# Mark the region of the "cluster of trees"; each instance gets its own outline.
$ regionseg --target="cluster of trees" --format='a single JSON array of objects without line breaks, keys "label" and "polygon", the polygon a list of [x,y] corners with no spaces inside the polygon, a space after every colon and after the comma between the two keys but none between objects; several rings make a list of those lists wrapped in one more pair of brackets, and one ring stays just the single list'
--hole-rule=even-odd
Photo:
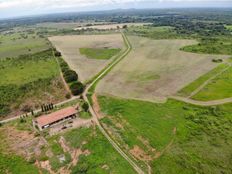
[{"label": "cluster of trees", "polygon": [[45,112],[53,109],[54,107],[53,103],[49,103],[51,104],[45,104],[41,105],[41,108],[42,112]]},{"label": "cluster of trees", "polygon": [[58,58],[60,64],[61,70],[63,74],[63,76],[65,80],[69,85],[71,91],[73,95],[81,95],[79,94],[83,93],[85,87],[84,86],[81,82],[78,81],[78,75],[75,71],[71,70],[67,63],[61,58],[61,53],[56,50],[55,51],[55,56],[60,58]]}]

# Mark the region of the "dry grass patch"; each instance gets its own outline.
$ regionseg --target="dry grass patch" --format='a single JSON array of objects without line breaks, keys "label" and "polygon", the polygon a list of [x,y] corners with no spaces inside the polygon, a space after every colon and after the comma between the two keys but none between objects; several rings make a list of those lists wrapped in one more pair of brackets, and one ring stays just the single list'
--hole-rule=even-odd
[{"label": "dry grass patch", "polygon": [[82,48],[112,48],[121,49],[123,50],[125,48],[123,39],[121,35],[122,34],[111,34],[109,35],[91,35],[69,36],[60,36],[50,37],[49,39],[58,50],[61,51],[64,58],[70,66],[71,68],[77,72],[79,76],[81,81],[86,81],[90,79],[105,67],[110,61],[111,60],[102,60],[90,59],[80,53],[79,49]]},{"label": "dry grass patch", "polygon": [[97,87],[97,92],[101,94],[108,94],[126,98],[139,99],[153,101],[165,101],[167,97],[174,94],[185,86],[218,65],[212,62],[212,58],[227,58],[227,56],[204,55],[184,52],[179,50],[182,47],[188,45],[196,44],[196,41],[190,40],[153,40],[146,38],[134,36],[130,36],[129,39],[133,48],[130,54],[123,60],[101,81]]}]

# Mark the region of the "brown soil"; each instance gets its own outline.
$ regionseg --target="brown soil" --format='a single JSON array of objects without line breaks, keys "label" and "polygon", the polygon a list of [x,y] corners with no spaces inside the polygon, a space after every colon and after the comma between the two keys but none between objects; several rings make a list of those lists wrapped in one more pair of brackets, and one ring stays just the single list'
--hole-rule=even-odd
[{"label": "brown soil", "polygon": [[142,161],[151,161],[152,159],[152,157],[144,152],[143,149],[142,150],[139,146],[135,145],[129,152],[136,158]]},{"label": "brown soil", "polygon": [[40,148],[46,144],[43,139],[39,137],[35,137],[34,134],[27,131],[20,131],[12,127],[6,126],[8,127],[1,128],[0,131],[4,133],[6,139],[5,140],[8,145],[8,150],[13,152],[19,155],[23,156],[27,159],[29,159],[33,156],[39,157],[37,156],[39,156],[41,152]]},{"label": "brown soil", "polygon": [[104,117],[104,116],[101,112],[100,105],[98,101],[97,96],[98,95],[94,94],[92,95],[93,107],[93,108],[97,115],[98,119],[100,119]]}]

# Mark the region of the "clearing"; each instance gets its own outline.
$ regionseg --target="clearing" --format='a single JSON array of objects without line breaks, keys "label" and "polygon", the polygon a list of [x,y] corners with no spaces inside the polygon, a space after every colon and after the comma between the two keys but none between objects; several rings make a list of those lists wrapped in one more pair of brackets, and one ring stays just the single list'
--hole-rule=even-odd
[{"label": "clearing", "polygon": [[101,48],[110,49],[120,49],[123,51],[125,48],[124,42],[122,37],[121,34],[112,34],[108,35],[91,35],[69,36],[58,36],[50,37],[49,39],[57,49],[58,50],[62,53],[63,57],[70,67],[77,72],[81,81],[84,82],[90,79],[103,69],[106,65],[110,63],[110,59],[108,60],[100,60],[96,58],[97,59],[88,58],[84,55],[81,54],[79,50],[81,48],[90,48],[103,49]]},{"label": "clearing", "polygon": [[153,40],[146,38],[135,36],[128,36],[133,48],[129,55],[118,64],[99,84],[96,89],[97,93],[117,96],[125,98],[130,98],[162,102],[166,101],[167,97],[174,94],[181,89],[218,65],[218,64],[212,62],[212,59],[217,58],[225,59],[229,56],[204,55],[191,53],[180,51],[183,46],[195,44],[197,41],[189,40]]}]

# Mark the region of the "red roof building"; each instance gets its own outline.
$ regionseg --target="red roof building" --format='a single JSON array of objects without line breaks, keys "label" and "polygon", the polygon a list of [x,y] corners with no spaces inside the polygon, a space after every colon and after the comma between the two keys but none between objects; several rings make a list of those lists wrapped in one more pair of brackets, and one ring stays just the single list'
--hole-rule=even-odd
[{"label": "red roof building", "polygon": [[37,126],[40,130],[42,130],[51,126],[55,124],[63,121],[69,119],[75,118],[77,113],[76,109],[73,107],[69,107],[52,113],[51,114],[43,115],[39,117],[34,120],[33,119],[33,124]]}]

